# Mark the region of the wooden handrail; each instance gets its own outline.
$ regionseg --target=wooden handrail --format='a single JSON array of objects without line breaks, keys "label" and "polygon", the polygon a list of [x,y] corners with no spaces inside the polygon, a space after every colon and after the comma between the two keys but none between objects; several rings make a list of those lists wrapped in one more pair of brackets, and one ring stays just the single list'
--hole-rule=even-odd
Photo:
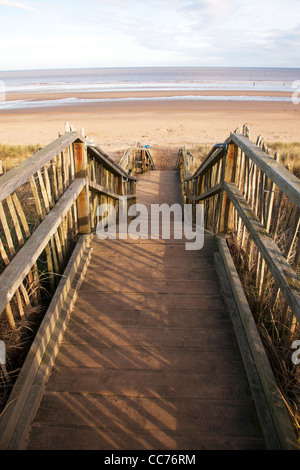
[{"label": "wooden handrail", "polygon": [[207,171],[212,166],[219,161],[220,158],[222,158],[227,148],[227,143],[225,142],[226,143],[215,144],[204,160],[197,169],[194,173],[194,174],[184,180],[186,182],[193,180],[199,175],[205,171]]},{"label": "wooden handrail", "polygon": [[0,311],[2,312],[8,303],[12,298],[22,282],[25,278],[35,262],[59,227],[64,217],[83,189],[85,185],[85,179],[76,179],[53,208],[24,245],[16,255],[11,262],[0,276]]},{"label": "wooden handrail", "polygon": [[250,139],[243,135],[233,133],[227,140],[227,144],[233,143],[243,151],[258,167],[270,180],[274,182],[279,189],[300,209],[300,180],[288,170],[285,168],[277,161],[252,142]]},{"label": "wooden handrail", "polygon": [[[224,143],[215,145],[201,164],[193,174],[189,174],[188,162],[181,149],[178,153],[178,166],[181,176],[183,201],[193,206],[193,221],[195,222],[196,204],[204,204],[205,229],[218,235],[218,239],[229,245],[244,289],[245,295],[256,309],[255,319],[259,330],[264,332],[263,343],[268,332],[269,336],[268,342],[273,340],[272,351],[277,350],[278,356],[275,361],[282,361],[282,370],[289,368],[291,378],[295,371],[292,362],[287,360],[286,355],[294,340],[299,340],[300,314],[300,287],[299,270],[300,248],[300,180],[277,161],[278,155],[272,156],[250,140],[248,131],[247,135],[232,133]],[[281,442],[286,446],[286,439],[281,435]],[[277,410],[274,419],[278,425]],[[265,371],[260,370],[262,380]],[[270,400],[272,407],[272,396]]]},{"label": "wooden handrail", "polygon": [[130,173],[134,172],[143,173],[149,170],[155,170],[155,165],[151,154],[148,148],[144,147],[130,147],[125,151],[123,156],[120,161],[120,165]]},{"label": "wooden handrail", "polygon": [[94,145],[88,145],[88,149],[91,153],[91,154],[97,158],[111,169],[111,171],[115,171],[117,175],[118,174],[133,181],[137,181],[137,178],[133,176],[128,174],[128,173],[122,166],[117,163],[106,154],[101,148],[96,145],[92,144]]},{"label": "wooden handrail", "polygon": [[[209,204],[210,197],[219,196],[219,220],[215,232],[224,231],[225,222],[227,232],[232,229],[230,205],[232,204],[248,230],[259,251],[267,263],[293,313],[300,322],[299,308],[300,304],[298,297],[300,290],[300,284],[297,276],[282,253],[279,257],[280,250],[273,241],[270,235],[257,216],[249,205],[236,185],[237,181],[238,158],[237,153],[238,149],[258,167],[262,174],[266,175],[289,200],[298,208],[300,203],[300,180],[269,155],[251,142],[249,138],[243,135],[233,133],[223,144],[216,144],[195,172],[187,178],[183,178],[183,182],[187,184],[193,184],[192,193],[183,187],[185,200],[193,204],[200,203],[205,201]],[[216,177],[213,184],[211,171],[222,160],[223,168]],[[265,250],[265,246],[261,242],[261,233],[264,233],[264,241],[269,240],[273,249]],[[211,177],[207,179],[207,187],[203,189],[203,180],[209,172]],[[283,270],[287,275],[282,275]],[[278,272],[282,273],[278,277]]]},{"label": "wooden handrail", "polygon": [[289,264],[286,259],[261,223],[258,218],[247,203],[235,184],[224,182],[224,188],[255,243],[266,262],[269,268],[281,290],[298,322],[300,322],[300,282],[295,272]]},{"label": "wooden handrail", "polygon": [[12,193],[24,183],[30,179],[36,172],[42,168],[57,155],[70,145],[77,140],[84,142],[83,138],[76,132],[71,132],[63,135],[40,150],[0,177],[0,201],[3,201],[8,195]]},{"label": "wooden handrail", "polygon": [[[2,268],[0,292],[0,314],[5,310],[6,316],[12,329],[16,329],[16,317],[22,318],[24,314],[24,303],[29,307],[32,303],[39,305],[43,287],[38,278],[41,269],[48,288],[53,294],[59,279],[69,258],[78,236],[90,233],[96,228],[97,220],[96,206],[102,203],[110,203],[117,207],[118,199],[124,196],[134,202],[136,195],[136,178],[128,173],[122,165],[116,163],[96,144],[90,142],[78,132],[70,131],[61,136],[5,174],[0,179],[0,219],[3,229],[0,239],[0,253],[2,260]],[[33,281],[37,298],[32,300],[30,292]],[[31,192],[32,197],[27,201]],[[42,255],[43,261],[39,263]]]}]

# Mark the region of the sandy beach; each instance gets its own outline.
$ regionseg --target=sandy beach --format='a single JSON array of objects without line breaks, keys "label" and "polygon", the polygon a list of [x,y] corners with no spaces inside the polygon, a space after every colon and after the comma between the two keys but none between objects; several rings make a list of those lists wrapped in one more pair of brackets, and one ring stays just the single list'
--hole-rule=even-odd
[{"label": "sandy beach", "polygon": [[[254,142],[259,135],[268,140],[300,141],[300,106],[293,104],[291,100],[286,102],[274,101],[219,101],[218,96],[238,95],[291,96],[287,93],[257,92],[230,92],[221,90],[213,92],[135,92],[129,95],[141,98],[137,101],[114,101],[89,103],[0,111],[0,143],[16,145],[39,144],[43,146],[57,138],[59,132],[64,133],[66,121],[72,124],[76,130],[84,129],[85,134],[96,141],[108,154],[114,156],[115,152],[122,151],[138,142],[151,147],[171,147],[175,150],[184,145],[192,147],[200,143],[214,143],[223,141],[240,125],[247,124],[250,130],[250,137]],[[6,100],[24,99],[37,100],[49,100],[73,97],[82,98],[127,98],[127,94],[123,92],[99,93],[82,93],[62,93],[7,95]],[[161,100],[157,101],[143,100],[152,96],[169,97],[175,95],[215,95],[215,101],[176,100]]]}]

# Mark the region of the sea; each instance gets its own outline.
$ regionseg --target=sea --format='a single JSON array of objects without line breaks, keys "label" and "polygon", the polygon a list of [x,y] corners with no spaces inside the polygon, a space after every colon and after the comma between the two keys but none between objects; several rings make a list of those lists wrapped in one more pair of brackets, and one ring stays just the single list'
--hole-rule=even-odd
[{"label": "sea", "polygon": [[[9,71],[0,71],[0,110],[32,108],[58,106],[66,106],[99,102],[114,102],[147,100],[151,101],[164,100],[189,100],[206,101],[210,100],[251,101],[291,101],[291,96],[269,96],[269,92],[285,92],[291,95],[300,87],[300,68],[235,68],[201,67],[132,67],[130,68],[101,68]],[[126,97],[113,97],[89,96],[88,92],[126,92]],[[61,98],[46,100],[41,97],[45,93],[63,94]],[[144,98],[136,96],[133,92],[152,91],[151,96]],[[234,96],[222,95],[221,91],[235,91]],[[25,94],[33,94],[37,95],[37,99],[26,98]],[[84,92],[86,97],[80,98],[75,95],[79,92]],[[162,92],[168,91],[168,96],[160,96]],[[205,95],[193,94],[202,91],[207,93]],[[187,95],[178,94],[177,92],[188,92]],[[218,96],[210,93],[218,91]],[[10,95],[17,99],[8,99]],[[243,94],[250,91],[251,95]],[[70,93],[66,98],[64,93]],[[40,93],[41,99],[38,99]]]}]

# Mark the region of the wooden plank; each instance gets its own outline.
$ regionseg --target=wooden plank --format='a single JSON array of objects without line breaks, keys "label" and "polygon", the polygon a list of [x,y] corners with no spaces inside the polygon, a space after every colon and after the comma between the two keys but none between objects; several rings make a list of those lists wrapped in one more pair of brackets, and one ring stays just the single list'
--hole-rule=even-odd
[{"label": "wooden plank", "polygon": [[37,186],[34,177],[31,177],[30,180],[31,189],[33,194],[36,208],[40,221],[44,219],[45,215],[45,212],[42,207],[38,192]]},{"label": "wooden plank", "polygon": [[251,349],[256,366],[274,422],[281,445],[285,450],[300,449],[280,392],[278,387],[259,334],[256,327],[255,322],[238,275],[231,256],[225,238],[217,237],[218,244],[229,280],[235,299],[249,344]]},{"label": "wooden plank", "polygon": [[45,248],[46,255],[47,259],[47,269],[49,278],[51,293],[53,293],[55,289],[54,271],[53,266],[51,251],[50,245],[48,243]]},{"label": "wooden plank", "polygon": [[74,152],[73,145],[70,145],[69,147],[70,165],[70,183],[74,181],[75,177],[75,165]]},{"label": "wooden plank", "polygon": [[226,155],[223,160],[223,164],[221,182],[223,191],[221,192],[220,207],[219,223],[218,232],[223,233],[227,233],[234,229],[233,224],[233,207],[227,194],[224,189],[225,182],[229,181],[230,182],[235,180],[235,170],[236,150],[236,146],[231,144],[228,147]]},{"label": "wooden plank", "polygon": [[186,195],[186,199],[188,200],[195,201],[202,201],[206,199],[216,195],[216,194],[220,194],[220,193],[222,189],[222,183],[219,183],[214,186],[215,187],[210,188],[197,196],[192,196]]},{"label": "wooden plank", "polygon": [[18,307],[18,311],[19,311],[20,318],[24,318],[24,312],[23,305],[19,289],[17,289],[15,294]]},{"label": "wooden plank", "polygon": [[233,142],[242,149],[249,158],[259,167],[261,171],[269,177],[278,187],[281,190],[288,196],[290,200],[300,208],[300,180],[285,168],[277,161],[257,146],[246,137],[239,134],[232,134],[228,140],[228,142]]},{"label": "wooden plank", "polygon": [[70,164],[69,147],[68,147],[62,152],[63,164],[63,175],[64,189],[65,189],[69,186],[70,182],[69,183],[70,173]]},{"label": "wooden plank", "polygon": [[8,195],[6,199],[6,200],[10,214],[12,219],[16,234],[18,240],[19,246],[23,246],[24,242],[24,240],[20,225],[15,208],[13,204],[12,199],[10,195]]},{"label": "wooden plank", "polygon": [[22,294],[24,301],[25,305],[30,305],[30,300],[26,289],[23,283],[21,283],[20,286],[20,291]]},{"label": "wooden plank", "polygon": [[33,283],[31,284],[31,288],[33,296],[35,299],[37,305],[40,305],[41,303],[41,298],[40,279],[40,275],[37,263],[35,260],[31,269],[31,270],[33,277]]},{"label": "wooden plank", "polygon": [[48,196],[43,178],[41,171],[42,170],[38,170],[37,173],[39,183],[43,199],[46,212],[46,214],[49,213],[50,209],[50,205],[49,201]]},{"label": "wooden plank", "polygon": [[52,184],[52,190],[55,203],[59,198],[58,190],[57,177],[57,169],[56,156],[55,158],[51,160],[50,167],[50,177]]},{"label": "wooden plank", "polygon": [[[257,370],[257,366],[254,360],[244,328],[236,301],[228,277],[223,259],[224,258],[227,265],[227,260],[230,255],[229,251],[223,240],[219,240],[219,246],[221,243],[221,253],[215,253],[215,262],[223,292],[230,314],[235,334],[239,347],[250,386],[263,433],[268,449],[273,450],[280,450],[281,446],[272,419]],[[232,268],[232,264],[229,266]]]},{"label": "wooden plank", "polygon": [[13,296],[16,290],[24,279],[51,238],[56,232],[65,215],[82,190],[85,185],[85,179],[76,179],[64,194],[53,209],[49,213],[18,253],[0,276],[0,311],[3,311],[7,304]]},{"label": "wooden plank", "polygon": [[54,269],[56,274],[58,274],[60,271],[58,259],[55,246],[55,238],[53,237],[51,237],[50,242],[52,255],[53,259]]},{"label": "wooden plank", "polygon": [[8,257],[2,241],[0,237],[0,254],[6,266],[10,263],[10,261]]},{"label": "wooden plank", "polygon": [[63,185],[63,175],[62,162],[62,158],[61,151],[56,157],[56,166],[57,180],[58,196],[60,197],[63,193],[64,190]]},{"label": "wooden plank", "polygon": [[18,198],[16,193],[13,193],[12,196],[13,201],[17,212],[22,223],[23,228],[25,233],[26,238],[29,238],[31,234],[30,233],[29,227],[27,222],[25,214],[21,205]]},{"label": "wooden plank", "polygon": [[14,256],[15,252],[15,250],[13,242],[11,235],[9,226],[8,225],[7,220],[3,206],[2,202],[0,202],[0,219],[2,226],[6,239],[9,251],[11,256]]},{"label": "wooden plank", "polygon": [[[88,182],[89,188],[102,194],[104,194],[111,197],[115,199],[119,199],[120,195],[110,190],[106,187],[97,183],[96,182],[89,179]],[[132,197],[134,197],[133,195]]]},{"label": "wooden plank", "polygon": [[24,183],[28,181],[32,176],[60,152],[77,139],[81,139],[77,132],[72,132],[63,135],[40,150],[12,169],[1,177],[0,186],[0,201],[3,201],[7,196],[13,192]]},{"label": "wooden plank", "polygon": [[289,305],[298,321],[300,322],[300,282],[297,276],[275,243],[250,207],[247,203],[238,189],[233,183],[225,183],[224,187],[234,206],[238,212],[251,236],[259,250]]},{"label": "wooden plank", "polygon": [[64,217],[63,219],[59,227],[58,226],[58,231],[57,231],[60,242],[61,247],[62,251],[62,256],[64,261],[66,258],[67,252],[66,243],[66,239],[64,227]]},{"label": "wooden plank", "polygon": [[8,322],[11,329],[13,330],[17,327],[16,326],[13,314],[10,303],[8,303],[5,308],[5,311]]},{"label": "wooden plank", "polygon": [[[69,319],[80,283],[85,272],[90,258],[89,239],[85,237],[81,237],[74,250],[63,276],[45,315],[18,377],[10,396],[9,403],[0,418],[0,449],[18,449],[26,433],[26,429],[30,422],[36,403],[40,396],[41,389],[47,373],[58,350],[58,346]],[[44,355],[47,349],[48,354]]]},{"label": "wooden plank", "polygon": [[[91,232],[90,217],[89,190],[86,184],[79,196],[77,200],[77,208],[79,229],[79,233],[86,234]],[[88,164],[87,151],[83,143],[79,142],[74,142],[73,146],[75,162],[75,172],[77,178],[88,178]]]},{"label": "wooden plank", "polygon": [[62,249],[61,242],[58,231],[57,230],[54,234],[53,240],[54,240],[58,256],[59,264],[60,268],[56,271],[59,272],[63,269],[64,260],[63,257],[63,253]]},{"label": "wooden plank", "polygon": [[134,181],[137,179],[136,178],[130,175],[125,171],[123,167],[118,164],[113,160],[99,147],[95,145],[96,146],[89,145],[88,148],[89,153],[90,153],[95,156],[96,159],[104,164],[106,168],[110,170],[112,172],[120,175],[125,176],[129,179]]},{"label": "wooden plank", "polygon": [[54,204],[53,196],[51,188],[50,180],[48,170],[50,168],[50,164],[46,164],[44,168],[44,174],[45,186],[47,194],[47,197],[49,202],[50,208],[52,208]]}]

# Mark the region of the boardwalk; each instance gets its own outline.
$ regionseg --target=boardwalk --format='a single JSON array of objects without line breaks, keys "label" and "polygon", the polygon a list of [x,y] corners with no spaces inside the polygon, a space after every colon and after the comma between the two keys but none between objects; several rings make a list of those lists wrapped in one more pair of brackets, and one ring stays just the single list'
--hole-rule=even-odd
[{"label": "boardwalk", "polygon": [[[80,290],[74,310],[39,406],[30,428],[26,445],[27,449],[249,449],[264,448],[264,443],[229,315],[221,291],[214,265],[213,253],[218,249],[213,237],[206,235],[204,248],[198,252],[185,250],[185,240],[99,240],[94,237],[92,258]],[[145,204],[180,202],[180,188],[177,171],[157,171],[141,176],[138,183],[137,202]]]}]

